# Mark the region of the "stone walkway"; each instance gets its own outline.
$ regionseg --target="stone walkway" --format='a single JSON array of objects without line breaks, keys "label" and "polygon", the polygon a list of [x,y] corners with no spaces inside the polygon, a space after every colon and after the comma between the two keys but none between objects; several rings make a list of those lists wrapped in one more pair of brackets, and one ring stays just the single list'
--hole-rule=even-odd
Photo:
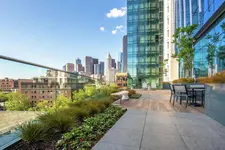
[{"label": "stone walkway", "polygon": [[156,94],[144,94],[141,98],[145,103],[147,105],[146,109],[135,107],[135,109],[130,108],[108,132],[104,136],[95,146],[92,150],[225,150],[225,127],[220,124],[209,117],[203,114],[199,113],[193,113],[170,111],[155,111],[149,110],[149,105],[152,100],[160,100],[161,95],[157,96]]}]

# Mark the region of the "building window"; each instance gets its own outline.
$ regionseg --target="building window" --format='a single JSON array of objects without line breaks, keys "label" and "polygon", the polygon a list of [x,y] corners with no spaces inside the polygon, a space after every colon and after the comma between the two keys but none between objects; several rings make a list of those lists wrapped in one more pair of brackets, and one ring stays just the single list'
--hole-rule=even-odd
[{"label": "building window", "polygon": [[169,38],[169,30],[167,30],[167,35]]},{"label": "building window", "polygon": [[167,42],[167,47],[169,50],[169,42]]}]

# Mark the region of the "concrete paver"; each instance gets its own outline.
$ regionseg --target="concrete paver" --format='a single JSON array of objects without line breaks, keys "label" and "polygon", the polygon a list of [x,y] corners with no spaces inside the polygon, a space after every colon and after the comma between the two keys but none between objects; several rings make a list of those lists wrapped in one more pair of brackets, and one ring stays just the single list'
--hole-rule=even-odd
[{"label": "concrete paver", "polygon": [[[154,105],[154,109],[150,105],[153,101],[157,104],[157,101],[164,101],[164,107],[167,99],[168,106],[170,106],[169,101],[167,95],[162,95],[164,94],[155,92],[148,93],[145,91],[138,91],[142,92],[143,96],[141,98],[142,103],[136,102],[132,104],[133,106],[128,108],[128,110],[108,132],[103,137],[96,145],[92,150],[101,150],[105,149],[110,150],[174,150],[225,150],[225,127],[219,123],[207,116],[203,114],[188,110],[187,111],[177,112],[177,110],[164,108],[162,109],[156,105]],[[138,108],[134,105],[135,103],[138,104]]]}]

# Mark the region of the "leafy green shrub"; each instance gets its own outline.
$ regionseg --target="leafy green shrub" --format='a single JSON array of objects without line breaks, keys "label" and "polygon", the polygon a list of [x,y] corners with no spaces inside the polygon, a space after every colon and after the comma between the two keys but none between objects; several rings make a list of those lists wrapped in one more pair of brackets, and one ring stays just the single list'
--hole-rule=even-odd
[{"label": "leafy green shrub", "polygon": [[5,102],[5,106],[7,110],[16,111],[14,110],[19,111],[27,111],[30,107],[31,106],[29,100],[27,96],[18,92],[15,93],[11,92],[13,93],[8,93],[7,96],[7,101]]},{"label": "leafy green shrub", "polygon": [[46,140],[47,139],[47,135],[46,135],[44,126],[42,124],[35,122],[37,123],[33,122],[27,122],[29,123],[25,123],[19,127],[19,128],[21,132],[21,139],[26,142],[30,143],[40,141]]},{"label": "leafy green shrub", "polygon": [[105,110],[104,113],[99,114],[93,117],[85,119],[83,124],[79,127],[74,129],[69,132],[64,134],[61,140],[58,141],[56,145],[57,149],[91,149],[91,148],[107,131],[107,130],[111,128],[119,118],[123,115],[124,111],[120,108],[113,106],[111,106]]}]

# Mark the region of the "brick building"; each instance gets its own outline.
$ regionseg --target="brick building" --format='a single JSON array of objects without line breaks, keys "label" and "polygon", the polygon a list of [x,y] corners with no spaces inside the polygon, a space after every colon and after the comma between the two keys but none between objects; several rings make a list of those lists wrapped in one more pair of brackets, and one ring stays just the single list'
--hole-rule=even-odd
[{"label": "brick building", "polygon": [[4,79],[0,79],[0,91],[5,92],[5,93],[12,92],[15,87],[14,84],[15,86],[14,81],[13,79],[5,78]]}]

